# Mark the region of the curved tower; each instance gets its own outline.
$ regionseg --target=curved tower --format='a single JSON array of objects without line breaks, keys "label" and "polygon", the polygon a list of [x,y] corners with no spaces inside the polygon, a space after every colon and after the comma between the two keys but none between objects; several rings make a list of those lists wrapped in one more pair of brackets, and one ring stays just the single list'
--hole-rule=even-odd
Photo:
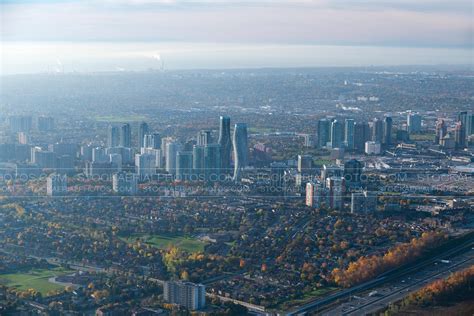
[{"label": "curved tower", "polygon": [[248,147],[247,124],[243,123],[237,123],[235,125],[233,138],[234,158],[234,175],[233,177],[234,181],[240,180],[240,174],[242,169],[247,166],[248,160]]},{"label": "curved tower", "polygon": [[221,147],[221,167],[224,173],[226,174],[230,173],[230,169],[231,149],[232,145],[230,129],[230,118],[226,116],[221,116],[220,121],[219,136],[218,143]]}]

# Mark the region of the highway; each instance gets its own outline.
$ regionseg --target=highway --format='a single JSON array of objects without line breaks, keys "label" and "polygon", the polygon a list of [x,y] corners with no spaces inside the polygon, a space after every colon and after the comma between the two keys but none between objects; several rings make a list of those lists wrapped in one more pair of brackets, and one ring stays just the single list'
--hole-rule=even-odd
[{"label": "highway", "polygon": [[350,300],[326,311],[320,314],[324,316],[335,315],[364,315],[375,312],[391,303],[398,301],[428,284],[437,279],[448,277],[452,272],[464,269],[474,264],[474,249],[468,252],[450,259],[449,263],[438,261],[433,263],[424,269],[404,278],[393,281],[360,294],[351,296]]},{"label": "highway", "polygon": [[[342,309],[337,310],[339,306],[343,305],[346,300],[351,300],[355,297],[360,297],[369,290],[372,291],[385,284],[389,284],[398,280],[411,280],[407,278],[416,274],[420,271],[430,271],[430,266],[443,267],[439,260],[448,259],[455,263],[452,259],[457,258],[466,254],[470,255],[472,261],[473,252],[472,247],[474,244],[474,238],[471,233],[468,239],[435,256],[405,268],[400,271],[387,272],[375,279],[366,282],[354,287],[343,290],[321,299],[316,299],[301,306],[283,314],[288,316],[299,315],[303,315],[310,312],[324,312],[332,304],[337,303],[336,310],[327,315],[340,315],[354,311],[348,307],[352,304],[347,305],[348,309],[343,312]],[[436,274],[442,270],[432,272],[431,278],[434,279]],[[368,301],[359,303],[359,307],[368,304]],[[382,302],[378,301],[379,307]],[[358,308],[353,305],[352,309]],[[430,279],[428,275],[425,278]],[[390,292],[392,296],[394,294]],[[360,313],[355,314],[360,315]]]}]

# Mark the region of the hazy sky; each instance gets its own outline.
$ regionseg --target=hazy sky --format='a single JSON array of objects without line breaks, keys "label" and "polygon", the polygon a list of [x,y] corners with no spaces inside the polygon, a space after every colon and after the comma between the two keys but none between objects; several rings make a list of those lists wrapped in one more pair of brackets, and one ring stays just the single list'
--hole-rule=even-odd
[{"label": "hazy sky", "polygon": [[[0,0],[2,51],[2,73],[42,71],[49,67],[65,67],[64,62],[69,63],[70,70],[108,70],[112,67],[130,69],[152,67],[150,56],[161,55],[168,67],[183,68],[193,65],[197,68],[275,66],[336,65],[424,63],[419,56],[426,52],[426,63],[472,63],[473,29],[473,0],[265,0],[261,1],[241,0],[236,1],[216,0],[130,0],[66,1]],[[333,60],[324,57],[328,47],[345,46],[359,47],[367,56],[338,56]],[[362,46],[370,47],[370,51],[364,50]],[[327,47],[320,51],[316,47]],[[283,52],[293,54],[286,57]],[[196,62],[192,61],[195,52]]]}]

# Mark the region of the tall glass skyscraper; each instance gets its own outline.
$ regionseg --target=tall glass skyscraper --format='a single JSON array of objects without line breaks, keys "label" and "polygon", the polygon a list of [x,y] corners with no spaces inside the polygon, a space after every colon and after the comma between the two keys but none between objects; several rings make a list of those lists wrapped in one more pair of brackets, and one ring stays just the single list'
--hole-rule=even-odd
[{"label": "tall glass skyscraper", "polygon": [[193,159],[193,154],[192,152],[182,151],[178,151],[176,155],[176,178],[179,180],[189,180],[192,173]]},{"label": "tall glass skyscraper", "polygon": [[109,125],[108,129],[107,146],[110,148],[119,146],[120,142],[120,131],[118,127],[117,126]]},{"label": "tall glass skyscraper", "polygon": [[392,141],[392,135],[393,121],[392,117],[388,116],[384,118],[384,144],[386,145],[390,145]]},{"label": "tall glass skyscraper", "polygon": [[145,147],[145,135],[147,135],[149,131],[149,128],[147,123],[145,122],[141,122],[139,128],[138,138],[137,145],[140,148]]},{"label": "tall glass skyscraper", "polygon": [[348,150],[353,150],[354,148],[354,131],[355,121],[352,119],[346,119],[345,122],[345,143]]},{"label": "tall glass skyscraper", "polygon": [[376,117],[373,121],[372,138],[373,141],[378,141],[376,142],[382,143],[383,141],[384,130],[383,121],[377,118]]},{"label": "tall glass skyscraper", "polygon": [[331,131],[330,121],[326,119],[322,119],[318,121],[317,131],[318,135],[318,146],[319,148],[326,147],[326,146],[330,139],[330,129]]},{"label": "tall glass skyscraper", "polygon": [[206,180],[211,181],[219,181],[221,172],[221,146],[218,144],[208,144],[204,146],[204,162],[205,174]]},{"label": "tall glass skyscraper", "polygon": [[248,162],[248,141],[247,126],[244,122],[235,124],[233,139],[234,157],[234,175],[233,177],[234,181],[240,180],[241,172],[242,169],[247,166]]},{"label": "tall glass skyscraper", "polygon": [[204,146],[198,145],[194,145],[193,148],[193,174],[197,176],[198,180],[203,180],[204,178],[204,172],[205,168],[204,163]]},{"label": "tall glass skyscraper", "polygon": [[343,138],[343,127],[342,123],[336,120],[335,119],[332,123],[331,128],[331,147],[334,148],[340,148],[342,144]]},{"label": "tall glass skyscraper", "polygon": [[407,116],[407,129],[409,133],[417,133],[421,131],[422,122],[422,118],[421,115],[414,113],[409,113]]},{"label": "tall glass skyscraper", "polygon": [[221,116],[220,119],[219,136],[218,143],[221,147],[221,167],[224,173],[228,175],[230,169],[231,149],[232,145],[230,127],[230,118],[226,116]]},{"label": "tall glass skyscraper", "polygon": [[126,123],[122,125],[120,129],[120,146],[123,147],[127,148],[131,148],[131,129],[130,124]]},{"label": "tall glass skyscraper", "polygon": [[207,130],[202,130],[198,132],[197,137],[197,145],[206,145],[212,143],[212,140],[211,131]]},{"label": "tall glass skyscraper", "polygon": [[355,124],[354,133],[354,149],[359,152],[363,152],[365,148],[365,142],[369,140],[370,140],[370,128],[368,123],[364,122],[359,122]]},{"label": "tall glass skyscraper", "polygon": [[180,144],[176,142],[172,141],[167,144],[166,149],[166,171],[171,174],[175,175],[176,173],[176,155],[180,148]]}]

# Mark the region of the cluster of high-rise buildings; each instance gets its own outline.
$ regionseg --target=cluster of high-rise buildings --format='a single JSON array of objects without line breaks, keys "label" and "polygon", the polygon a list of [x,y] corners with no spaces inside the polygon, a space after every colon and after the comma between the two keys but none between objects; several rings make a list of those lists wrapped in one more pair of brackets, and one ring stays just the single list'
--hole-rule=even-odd
[{"label": "cluster of high-rise buildings", "polygon": [[148,129],[144,127],[144,122],[140,127],[140,136],[144,138],[139,154],[135,155],[136,174],[140,177],[152,176],[157,168],[164,169],[171,175],[180,180],[198,180],[217,181],[229,179],[239,180],[241,176],[241,170],[248,165],[248,143],[247,126],[244,122],[235,124],[233,135],[231,135],[230,118],[222,115],[220,122],[218,139],[214,141],[211,130],[203,130],[198,132],[196,140],[183,144],[172,138],[161,138],[158,133],[148,133]]},{"label": "cluster of high-rise buildings", "polygon": [[[316,145],[321,148],[327,148],[331,149],[340,148],[353,152],[372,154],[380,154],[382,150],[397,142],[404,142],[409,140],[411,134],[415,134],[423,132],[422,125],[422,116],[418,113],[410,112],[407,113],[406,126],[402,127],[394,127],[392,116],[386,116],[382,119],[376,118],[369,122],[359,121],[350,118],[344,120],[333,118],[324,118],[319,120],[317,126],[317,140]],[[461,149],[465,148],[469,139],[474,133],[474,114],[463,111],[458,114],[453,128],[449,129],[446,120],[440,118],[436,124],[436,130],[435,143],[445,149]]]},{"label": "cluster of high-rise buildings", "polygon": [[[343,209],[345,196],[356,193],[355,197],[359,197],[359,193],[368,196],[363,190],[362,179],[363,164],[359,161],[355,159],[350,159],[342,165],[323,165],[321,169],[319,177],[311,177],[311,181],[306,183],[306,205],[310,207],[319,208],[324,207],[337,210]],[[355,207],[352,212],[360,212],[362,209]]]},{"label": "cluster of high-rise buildings", "polygon": [[59,176],[77,173],[77,166],[82,167],[86,177],[108,180],[112,178],[113,190],[120,193],[136,194],[138,182],[161,173],[172,179],[210,181],[239,181],[243,170],[248,164],[248,143],[247,126],[244,122],[235,124],[232,133],[230,117],[220,116],[218,137],[214,137],[213,132],[209,130],[199,131],[195,139],[183,143],[172,137],[163,137],[157,132],[152,131],[146,122],[140,123],[136,136],[132,138],[132,128],[129,123],[111,124],[107,127],[105,145],[89,144],[80,145],[76,143],[61,141],[50,145],[30,144],[29,132],[41,132],[54,130],[54,118],[42,116],[33,121],[32,116],[11,116],[8,121],[12,135],[19,135],[16,142],[0,144],[0,163],[13,161],[17,164],[15,171],[16,175],[26,170],[29,175],[47,170],[49,175],[52,171],[57,177],[52,177],[48,189],[53,196],[56,188],[63,187],[65,182],[58,182]]},{"label": "cluster of high-rise buildings", "polygon": [[383,120],[376,118],[371,122],[357,122],[353,119],[347,119],[343,120],[322,118],[317,122],[317,145],[321,148],[342,148],[356,152],[364,152],[369,144],[372,151],[375,144],[379,144],[379,147],[392,144],[392,137],[393,121],[391,117],[385,117]]},{"label": "cluster of high-rise buildings", "polygon": [[455,124],[453,129],[449,130],[446,121],[443,119],[439,119],[436,124],[435,135],[435,144],[439,145],[443,148],[448,150],[457,149],[461,149],[465,148],[469,139],[474,133],[474,114],[465,111],[458,113]]},{"label": "cluster of high-rise buildings", "polygon": [[[9,117],[10,132],[18,137],[16,142],[0,144],[0,161],[7,162],[14,161],[17,165],[17,174],[24,165],[30,174],[37,171],[48,170],[60,175],[77,173],[79,166],[87,177],[105,177],[112,180],[114,192],[135,194],[137,190],[137,183],[145,179],[151,179],[157,175],[172,179],[191,181],[239,181],[242,176],[242,171],[249,163],[247,126],[244,122],[235,124],[232,131],[230,117],[220,116],[218,133],[208,130],[200,130],[195,138],[183,142],[173,137],[165,137],[150,128],[146,122],[139,123],[138,131],[132,135],[132,126],[128,123],[109,125],[103,145],[91,144],[81,144],[61,141],[51,144],[32,144],[28,133],[38,131],[51,131],[56,127],[53,117],[41,116],[34,119],[31,115]],[[305,137],[305,143],[331,150],[331,160],[343,159],[345,152],[378,155],[395,144],[409,140],[411,134],[425,133],[428,127],[422,128],[422,116],[418,113],[408,111],[405,123],[399,123],[395,127],[391,116],[376,118],[369,122],[352,119],[324,118],[317,121],[316,137]],[[441,119],[436,122],[434,142],[442,149],[453,150],[465,149],[474,132],[474,114],[463,111],[458,114],[454,121]],[[279,162],[271,162],[271,156],[264,166],[270,165],[271,172],[280,175],[274,183],[275,187],[282,187],[286,167]],[[325,196],[338,196],[340,181],[336,179],[325,179],[318,185],[330,190]],[[311,163],[312,157],[303,155],[298,158],[298,172],[302,173]],[[261,144],[256,144],[253,151],[268,156],[268,149]],[[337,208],[340,203],[337,198],[327,203]],[[302,184],[297,176],[297,183]]]}]

